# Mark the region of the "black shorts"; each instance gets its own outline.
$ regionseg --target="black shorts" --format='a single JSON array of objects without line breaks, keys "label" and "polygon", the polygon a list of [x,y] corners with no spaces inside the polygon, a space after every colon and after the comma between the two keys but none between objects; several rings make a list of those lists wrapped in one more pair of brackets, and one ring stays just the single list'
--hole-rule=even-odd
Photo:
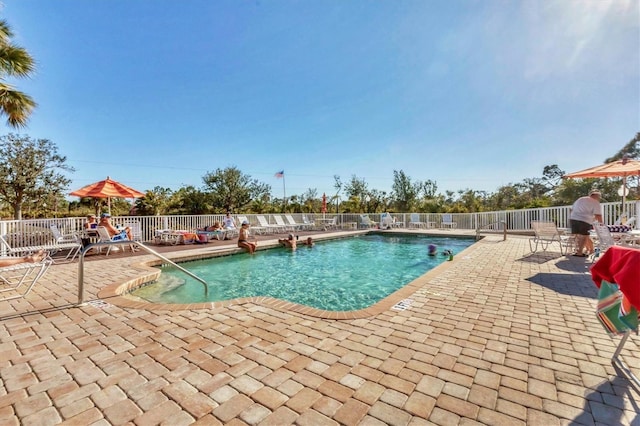
[{"label": "black shorts", "polygon": [[571,220],[571,233],[573,234],[584,235],[589,235],[589,231],[592,229],[592,225],[589,223],[581,221],[575,220]]}]

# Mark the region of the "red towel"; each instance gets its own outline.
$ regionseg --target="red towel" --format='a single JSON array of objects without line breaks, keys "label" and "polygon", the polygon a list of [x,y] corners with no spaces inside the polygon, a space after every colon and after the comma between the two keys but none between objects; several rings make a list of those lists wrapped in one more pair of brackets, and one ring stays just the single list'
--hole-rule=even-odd
[{"label": "red towel", "polygon": [[591,268],[592,279],[597,286],[600,287],[602,280],[618,284],[619,289],[632,305],[640,310],[640,250],[626,247],[611,246]]}]

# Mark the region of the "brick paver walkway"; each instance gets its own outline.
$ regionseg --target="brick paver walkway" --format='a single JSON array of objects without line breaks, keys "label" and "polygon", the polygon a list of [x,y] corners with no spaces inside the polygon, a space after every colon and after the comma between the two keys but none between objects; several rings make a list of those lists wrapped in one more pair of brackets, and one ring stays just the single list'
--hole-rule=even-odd
[{"label": "brick paver walkway", "polygon": [[[619,340],[608,337],[594,316],[596,291],[583,258],[564,257],[552,252],[530,255],[526,237],[510,237],[506,242],[492,235],[420,279],[410,307],[403,311],[385,309],[370,317],[346,320],[323,319],[253,302],[210,309],[168,310],[123,308],[110,303],[77,306],[77,264],[53,266],[32,293],[23,299],[0,303],[0,425],[98,424],[173,425],[193,424],[328,425],[488,424],[493,425],[640,424],[639,390],[617,374],[609,361]],[[135,277],[142,270],[130,267],[147,256],[110,258],[85,263],[86,300],[96,300],[99,289],[127,277]],[[623,359],[638,373],[638,338],[633,336],[624,348]]]}]

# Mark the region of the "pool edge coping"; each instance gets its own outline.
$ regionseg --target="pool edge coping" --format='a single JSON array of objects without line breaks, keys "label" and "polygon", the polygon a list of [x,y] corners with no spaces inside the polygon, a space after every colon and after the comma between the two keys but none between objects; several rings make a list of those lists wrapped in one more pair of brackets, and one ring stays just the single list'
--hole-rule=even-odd
[{"label": "pool edge coping", "polygon": [[[455,256],[460,256],[469,251],[478,249],[479,239],[455,255],[453,261],[445,261],[416,278],[369,307],[352,311],[327,311],[268,296],[253,296],[222,301],[174,304],[155,303],[140,299],[136,300],[126,296],[132,290],[156,279],[162,273],[156,267],[164,262],[158,259],[152,259],[131,265],[132,268],[138,268],[148,273],[134,278],[110,284],[98,291],[98,298],[107,301],[111,304],[122,308],[147,310],[174,311],[229,308],[233,306],[253,304],[324,319],[345,320],[368,318],[379,314],[390,309],[399,302],[409,297],[425,286],[427,282],[449,269],[455,264]],[[229,246],[218,248],[212,252],[187,253],[179,252],[168,258],[177,263],[231,255],[245,252],[241,248]],[[328,235],[324,238],[317,238],[317,240],[330,240],[381,231],[370,231]],[[260,246],[260,251],[278,247],[278,243],[270,240]],[[403,230],[405,234],[420,235],[431,235],[440,237],[444,235]],[[468,235],[458,234],[452,234],[447,236],[462,238],[472,238]]]}]

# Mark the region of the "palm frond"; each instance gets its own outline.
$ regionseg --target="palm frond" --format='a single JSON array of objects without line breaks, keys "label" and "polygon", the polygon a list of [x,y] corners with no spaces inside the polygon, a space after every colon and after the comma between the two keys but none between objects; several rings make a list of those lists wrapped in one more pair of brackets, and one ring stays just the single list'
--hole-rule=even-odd
[{"label": "palm frond", "polygon": [[9,76],[28,77],[35,69],[35,61],[25,49],[12,45],[0,45],[0,70],[5,74]]},{"label": "palm frond", "polygon": [[15,90],[10,86],[0,82],[0,115],[3,114],[7,116],[7,123],[12,127],[18,128],[26,126],[29,117],[32,111],[37,105],[31,97],[19,91]]}]

